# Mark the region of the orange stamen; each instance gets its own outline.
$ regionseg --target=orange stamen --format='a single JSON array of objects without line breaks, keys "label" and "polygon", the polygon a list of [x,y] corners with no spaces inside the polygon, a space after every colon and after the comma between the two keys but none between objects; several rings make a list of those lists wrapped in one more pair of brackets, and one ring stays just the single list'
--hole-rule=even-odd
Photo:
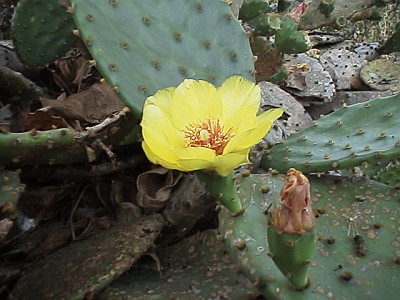
[{"label": "orange stamen", "polygon": [[201,123],[195,124],[191,124],[187,125],[184,131],[184,135],[186,139],[186,147],[203,147],[211,149],[215,151],[216,155],[221,155],[225,147],[230,140],[234,135],[233,131],[232,133],[233,128],[231,128],[225,132],[223,126],[221,126],[219,119],[208,119]]}]

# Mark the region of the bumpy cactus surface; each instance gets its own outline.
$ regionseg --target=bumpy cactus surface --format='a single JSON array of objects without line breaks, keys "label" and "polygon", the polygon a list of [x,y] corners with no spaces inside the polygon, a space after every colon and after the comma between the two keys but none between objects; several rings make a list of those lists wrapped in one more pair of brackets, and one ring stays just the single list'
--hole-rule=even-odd
[{"label": "bumpy cactus surface", "polygon": [[267,299],[354,299],[371,298],[396,299],[398,292],[397,287],[381,289],[398,276],[399,270],[400,253],[398,240],[399,232],[397,217],[399,210],[400,193],[391,187],[368,180],[351,181],[337,176],[309,177],[313,202],[313,209],[316,219],[317,250],[310,262],[309,276],[310,286],[302,291],[295,290],[290,283],[272,261],[267,237],[268,225],[268,214],[280,201],[279,193],[284,183],[284,178],[280,176],[260,175],[254,175],[240,180],[239,189],[245,210],[242,215],[234,217],[224,208],[220,213],[220,232],[230,253],[240,263],[242,272],[252,280]]},{"label": "bumpy cactus surface", "polygon": [[350,19],[354,14],[354,12],[360,12],[374,5],[376,1],[374,0],[356,0],[352,1],[340,0],[317,0],[315,1],[308,1],[309,5],[307,10],[305,14],[301,17],[299,24],[299,28],[306,29],[312,29],[320,27],[324,25],[329,25],[334,23],[337,18]]},{"label": "bumpy cactus surface", "polygon": [[308,287],[309,283],[308,273],[316,248],[315,218],[312,209],[312,203],[309,180],[300,172],[294,169],[290,169],[287,174],[285,183],[280,193],[281,202],[272,212],[268,230],[268,243],[272,259],[281,271],[293,285],[295,289],[302,290]]},{"label": "bumpy cactus surface", "polygon": [[[214,230],[208,230],[195,235],[167,248],[161,248],[158,254],[162,266],[168,266],[163,271],[163,275],[157,272],[144,271],[145,265],[124,275],[98,296],[98,300],[124,299],[136,300],[143,299],[164,299],[168,297],[175,299],[255,299],[259,293],[247,278],[238,271],[238,266],[225,251],[224,245],[221,239],[217,239],[218,232]],[[150,266],[155,266],[152,262]]]},{"label": "bumpy cactus surface", "polygon": [[53,62],[57,58],[65,54],[73,45],[77,38],[73,35],[74,23],[71,15],[67,11],[67,7],[59,0],[21,0],[18,4],[12,20],[13,38],[17,53],[22,62],[28,65],[42,65]]},{"label": "bumpy cactus surface", "polygon": [[400,189],[400,164],[397,162],[391,162],[390,164],[383,169],[378,172],[377,173],[374,177],[374,179],[380,182],[384,183],[397,189]]},{"label": "bumpy cactus surface", "polygon": [[314,172],[348,168],[361,165],[366,166],[388,161],[400,157],[400,124],[397,117],[400,113],[400,94],[388,97],[371,100],[367,102],[344,107],[326,116],[319,118],[315,124],[290,136],[287,140],[280,144],[275,146],[263,156],[262,165],[264,169],[274,168],[285,173],[289,168],[293,167],[304,172]]},{"label": "bumpy cactus surface", "polygon": [[46,131],[40,131],[32,130],[28,132],[16,133],[0,133],[0,147],[2,150],[0,157],[0,166],[12,166],[25,164],[32,165],[49,164],[49,165],[70,163],[81,162],[85,160],[86,156],[85,149],[79,142],[79,134],[70,129],[63,128]]},{"label": "bumpy cactus surface", "polygon": [[308,37],[306,33],[302,31],[297,30],[298,23],[290,17],[284,17],[280,20],[282,20],[282,24],[280,30],[277,31],[275,38],[275,42],[276,46],[281,52],[289,54],[293,54],[300,53],[304,52],[308,50],[310,46]]},{"label": "bumpy cactus surface", "polygon": [[124,1],[92,0],[84,1],[72,0],[73,18],[79,29],[80,35],[96,62],[96,66],[124,103],[137,115],[141,114],[144,100],[159,89],[178,85],[184,78],[205,79],[219,86],[229,75],[239,74],[253,80],[253,56],[245,33],[240,23],[234,17],[226,2],[219,0],[186,1],[182,0],[162,1],[158,0],[142,1]]},{"label": "bumpy cactus surface", "polygon": [[[69,245],[50,254],[30,265],[28,271],[21,276],[13,289],[12,294],[16,299],[41,299],[45,300],[58,299],[76,300],[91,297],[100,290],[104,288],[126,271],[143,255],[152,247],[156,238],[164,225],[164,219],[158,214],[149,215],[135,220],[129,216],[129,208],[110,229],[101,231],[87,239]],[[31,293],[35,290],[34,295]]]},{"label": "bumpy cactus surface", "polygon": [[17,206],[18,201],[21,194],[24,190],[24,185],[20,181],[19,175],[19,171],[14,171],[0,170],[0,207],[2,207],[2,211],[13,212]]},{"label": "bumpy cactus surface", "polygon": [[268,1],[258,0],[244,0],[241,7],[240,6],[239,15],[239,19],[245,22],[249,21],[264,14],[265,13],[271,11]]}]

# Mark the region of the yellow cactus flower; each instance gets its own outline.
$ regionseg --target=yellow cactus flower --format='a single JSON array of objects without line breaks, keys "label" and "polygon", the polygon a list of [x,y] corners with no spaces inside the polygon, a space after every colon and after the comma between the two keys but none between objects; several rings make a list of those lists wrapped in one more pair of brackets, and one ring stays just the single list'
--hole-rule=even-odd
[{"label": "yellow cactus flower", "polygon": [[282,115],[283,109],[271,109],[257,116],[261,99],[260,89],[256,84],[240,76],[232,76],[224,81],[220,88],[206,81],[200,80],[186,79],[177,87],[167,88],[159,91],[145,101],[142,120],[143,148],[150,161],[170,169],[175,169],[183,171],[208,170],[213,170],[222,176],[227,176],[237,167],[243,164],[249,163],[248,156],[251,147],[262,139],[271,127],[274,121]]}]

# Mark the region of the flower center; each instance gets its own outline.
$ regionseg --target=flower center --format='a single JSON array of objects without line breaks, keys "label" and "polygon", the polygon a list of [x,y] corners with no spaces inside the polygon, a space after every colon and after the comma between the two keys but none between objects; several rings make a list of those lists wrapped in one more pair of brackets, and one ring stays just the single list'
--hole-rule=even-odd
[{"label": "flower center", "polygon": [[225,132],[223,126],[221,126],[219,119],[207,119],[206,121],[196,124],[191,124],[187,125],[184,131],[184,135],[186,139],[186,147],[203,147],[211,149],[215,151],[216,155],[221,155],[225,147],[229,141],[234,135],[233,131],[232,133],[233,128],[231,128]]}]

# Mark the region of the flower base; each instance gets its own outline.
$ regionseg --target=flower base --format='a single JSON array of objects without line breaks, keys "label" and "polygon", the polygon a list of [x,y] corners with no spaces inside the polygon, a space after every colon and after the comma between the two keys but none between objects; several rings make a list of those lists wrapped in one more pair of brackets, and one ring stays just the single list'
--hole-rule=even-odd
[{"label": "flower base", "polygon": [[228,176],[224,177],[212,171],[210,172],[197,171],[196,174],[201,181],[205,183],[206,187],[211,194],[224,206],[234,214],[241,214],[244,210],[240,201],[234,181],[232,172]]}]

